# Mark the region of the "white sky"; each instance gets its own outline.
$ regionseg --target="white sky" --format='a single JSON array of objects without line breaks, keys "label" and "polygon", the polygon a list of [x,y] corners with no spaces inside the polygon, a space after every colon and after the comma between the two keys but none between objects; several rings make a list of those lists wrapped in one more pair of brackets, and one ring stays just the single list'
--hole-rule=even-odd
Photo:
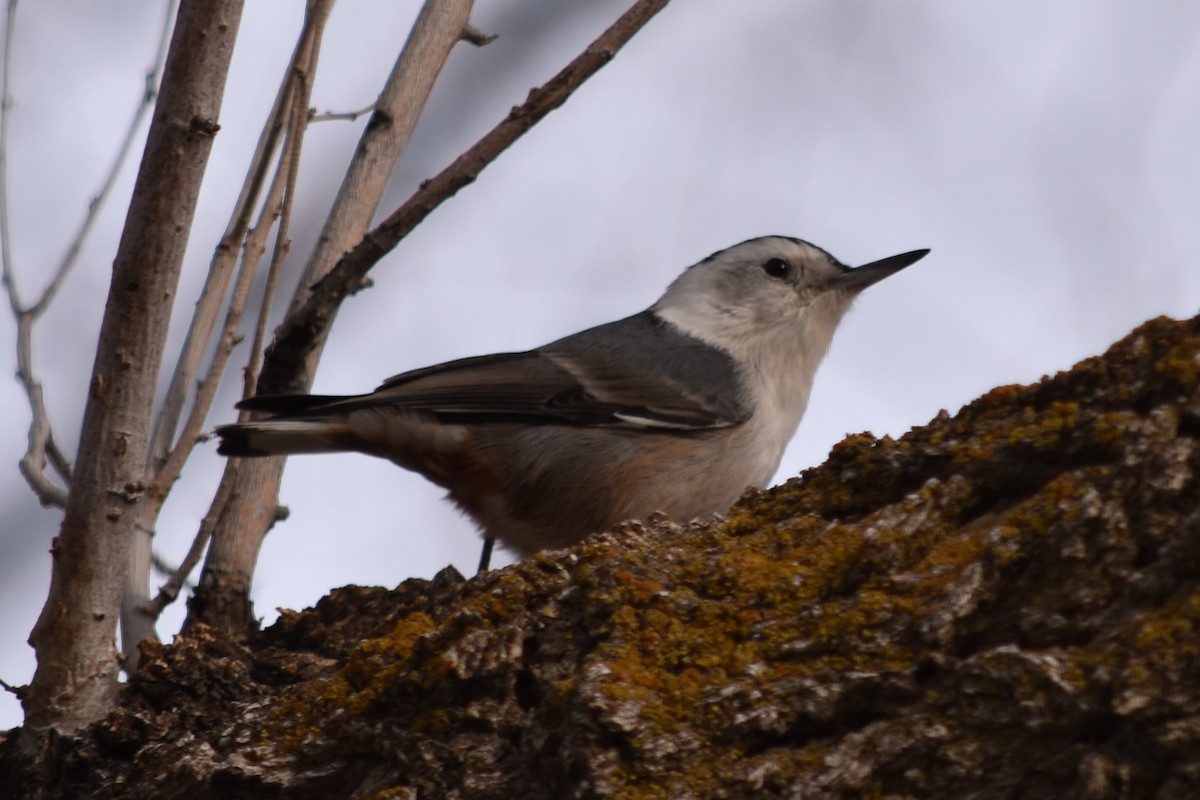
[{"label": "white sky", "polygon": [[[898,435],[1001,384],[1033,381],[1101,351],[1133,327],[1155,315],[1190,316],[1200,311],[1200,4],[1174,0],[1149,5],[1100,0],[979,4],[949,0],[694,2],[675,1],[587,86],[435,214],[374,271],[376,287],[347,302],[318,373],[316,392],[360,392],[399,372],[456,357],[529,347],[646,308],[682,268],[715,250],[752,236],[776,233],[805,237],[853,265],[924,246],[932,255],[865,294],[848,317],[816,382],[812,404],[781,468],[780,480],[818,462],[846,432]],[[138,97],[160,24],[158,3],[22,3],[16,40],[9,160],[12,249],[26,300],[39,289],[80,219]],[[385,462],[347,455],[293,458],[282,491],[292,517],[267,537],[256,580],[255,609],[269,623],[279,607],[303,608],[344,583],[390,585],[452,565],[470,575],[478,556],[479,538],[430,484]],[[481,2],[475,22],[501,38],[485,50],[459,46],[441,79],[422,128],[384,206],[388,211],[552,74],[617,16],[629,0]],[[302,2],[248,2],[173,331],[176,344],[299,26]],[[49,585],[48,548],[61,514],[40,508],[15,469],[25,444],[28,410],[19,384],[0,382],[5,425],[0,444],[0,621],[0,678],[19,685],[32,677],[33,656],[25,641]],[[134,171],[130,168],[101,219],[69,286],[36,332],[36,361],[60,442],[75,442],[111,263]],[[330,26],[313,101],[320,110],[360,108],[372,102],[416,4],[341,0]],[[363,121],[319,125],[308,138],[294,253],[306,254]],[[219,477],[221,461],[211,444],[197,453],[160,521],[157,548],[168,561],[181,559]],[[13,324],[0,324],[0,364],[14,373]],[[0,729],[19,723],[18,703],[0,695]],[[212,424],[233,419],[231,389],[218,401]],[[168,639],[183,615],[181,603],[159,628]]]}]

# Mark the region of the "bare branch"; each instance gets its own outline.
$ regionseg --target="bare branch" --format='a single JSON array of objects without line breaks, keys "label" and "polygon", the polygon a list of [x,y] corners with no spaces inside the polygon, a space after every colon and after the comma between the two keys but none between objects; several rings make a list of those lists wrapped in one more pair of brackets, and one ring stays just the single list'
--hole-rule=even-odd
[{"label": "bare branch", "polygon": [[310,123],[315,123],[333,121],[355,121],[360,117],[374,111],[376,107],[375,102],[359,110],[347,112],[336,112],[328,111],[318,114],[313,114],[310,118]]},{"label": "bare branch", "polygon": [[[175,439],[177,448],[186,447],[189,453],[195,436],[175,436],[186,401],[191,392],[204,355],[212,338],[218,316],[226,300],[226,293],[234,273],[238,255],[280,139],[285,129],[295,90],[297,71],[305,67],[313,44],[315,18],[309,13],[298,40],[290,63],[262,132],[228,226],[214,252],[204,284],[162,406],[156,419],[151,445],[151,464],[162,466]],[[327,16],[330,2],[314,4]],[[201,410],[207,414],[207,405]]]},{"label": "bare branch", "polygon": [[[276,295],[286,256],[290,248],[289,230],[300,163],[301,146],[307,121],[307,112],[312,80],[307,80],[304,91],[296,93],[287,145],[281,157],[281,171],[286,177],[287,184],[276,237],[276,245],[268,271],[263,293],[263,299],[256,322],[247,365],[243,377],[243,395],[247,395],[256,382],[261,366],[261,357],[268,328],[272,301]],[[307,75],[311,76],[315,67],[315,53]]]},{"label": "bare branch", "polygon": [[[267,195],[254,226],[246,234],[236,281],[226,304],[224,321],[209,366],[199,384],[177,441],[154,476],[149,492],[152,502],[162,503],[201,436],[201,430],[230,356],[240,339],[237,333],[252,286],[253,279],[275,219],[280,218],[277,234],[277,256],[272,262],[263,303],[264,315],[269,308],[277,277],[287,246],[287,227],[299,164],[299,153],[308,122],[308,104],[326,22],[333,0],[311,0],[294,54],[256,155],[269,155],[272,149],[262,145],[274,130],[286,129],[287,133]],[[147,594],[150,541],[138,540],[131,564],[139,574],[131,574],[122,610],[123,640],[127,626],[131,631],[124,650],[132,654],[137,641],[153,633],[153,624],[171,602],[203,553],[222,510],[235,490],[237,465],[232,466],[232,475],[223,480],[182,565],[151,602]],[[256,159],[250,173],[253,180],[261,172]],[[213,263],[222,258],[220,247]]]},{"label": "bare branch", "polygon": [[505,119],[435,177],[423,183],[416,193],[341,258],[331,271],[314,286],[302,306],[292,308],[278,330],[266,358],[259,390],[268,392],[300,390],[296,376],[304,372],[304,365],[323,344],[324,334],[343,299],[358,288],[367,272],[439,205],[474,180],[483,169],[550,112],[561,105],[581,85],[612,58],[670,0],[638,0],[614,24],[546,84],[532,90],[525,103],[514,108]]},{"label": "bare branch", "polygon": [[27,438],[27,449],[19,463],[19,470],[43,506],[65,508],[68,496],[67,490],[57,484],[46,475],[47,454],[52,442],[41,384],[33,381],[24,384],[32,411],[32,419]]},{"label": "bare branch", "polygon": [[[238,341],[235,335],[267,233],[265,229],[254,241],[245,236],[287,117],[291,112],[298,64],[308,58],[313,27],[306,23],[293,54],[292,61],[263,129],[227,229],[217,246],[162,406],[158,414],[150,440],[147,503],[144,519],[135,529],[121,610],[121,637],[127,670],[135,670],[140,656],[137,645],[144,639],[156,637],[155,623],[158,617],[149,598],[150,570],[153,559],[153,523],[194,447],[230,354]],[[183,430],[175,436],[191,386],[212,336],[220,309],[227,304],[226,321],[204,378],[199,381]],[[275,189],[264,205],[264,215],[270,219],[279,203],[279,189]],[[226,300],[227,290],[235,272],[237,277],[232,295]]]},{"label": "bare branch", "polygon": [[[313,123],[336,121],[355,121],[360,117],[375,110],[377,104],[373,103],[356,111],[344,112],[327,111],[320,113],[313,113],[309,121]],[[496,40],[497,36],[493,34],[486,34],[468,23],[463,29],[460,36],[461,40],[479,47],[485,46]]]},{"label": "bare branch", "polygon": [[[436,78],[469,21],[472,0],[427,0],[382,90],[306,268],[291,304],[293,308],[303,303],[310,286],[317,282],[354,242],[366,232],[398,159],[406,148]],[[203,622],[238,636],[254,623],[249,601],[249,586],[262,541],[274,523],[283,459],[269,458],[243,463],[237,473],[238,491],[225,509],[214,535],[186,625]],[[299,382],[309,383],[319,348],[309,350],[313,361],[304,366]]]},{"label": "bare branch", "polygon": [[199,562],[216,526],[220,515],[233,493],[234,482],[229,481],[221,483],[208,512],[202,520],[197,533],[184,559],[160,588],[155,598],[146,606],[145,612],[156,620],[167,607],[177,599],[189,576]]},{"label": "bare branch", "polygon": [[[43,506],[65,508],[68,497],[67,491],[52,481],[45,473],[46,455],[52,439],[41,386],[28,371],[19,368],[18,373],[27,394],[32,412],[32,420],[29,428],[27,449],[19,464],[19,470]],[[29,334],[23,330],[18,335],[22,355],[28,353]],[[24,329],[29,326],[29,317],[22,315],[19,321],[19,328]]]},{"label": "bare branch", "polygon": [[311,286],[323,277],[349,247],[360,239],[367,230],[397,162],[407,147],[435,81],[455,44],[461,40],[462,31],[468,26],[473,0],[426,0],[409,36],[375,104],[373,115],[364,132],[301,280],[289,312],[304,301]]},{"label": "bare branch", "polygon": [[26,452],[19,464],[19,470],[43,505],[65,507],[68,492],[45,475],[47,460],[63,481],[69,485],[71,473],[70,463],[55,444],[41,385],[36,379],[32,364],[32,330],[34,322],[45,312],[68,276],[130,152],[145,115],[153,103],[172,28],[177,2],[168,5],[156,56],[145,77],[145,87],[112,165],[100,188],[90,202],[80,226],[40,297],[26,309],[20,301],[9,246],[11,235],[8,217],[6,161],[7,155],[7,112],[11,104],[9,83],[11,45],[14,27],[16,2],[9,2],[4,47],[3,82],[0,104],[0,241],[2,249],[3,281],[17,325],[17,376],[26,393],[32,411]]},{"label": "bare branch", "polygon": [[159,551],[155,550],[152,554],[151,559],[151,566],[154,573],[164,578],[169,578],[179,567],[171,564],[163,557]]},{"label": "bare branch", "polygon": [[[237,334],[257,265],[282,197],[287,211],[294,188],[300,147],[307,124],[307,110],[321,39],[333,0],[320,0],[311,3],[290,65],[261,138],[233,218],[216,252],[155,432],[155,453],[160,463],[151,488],[151,496],[161,502],[180,473],[199,436],[229,358],[238,341]],[[164,449],[177,424],[187,386],[192,381],[213,330],[222,303],[226,305],[225,320],[208,369],[200,381],[182,429],[169,454]],[[248,220],[281,131],[287,130],[287,140],[267,197],[253,232],[247,236]],[[225,296],[232,273],[233,258],[243,237],[242,256],[233,292],[226,303]],[[277,237],[286,235],[286,212]],[[271,286],[264,296],[264,307],[269,309]]]},{"label": "bare branch", "polygon": [[[275,254],[270,265],[260,318],[266,319],[288,245],[287,234],[299,165],[301,147],[308,122],[308,105],[326,20],[332,7],[332,0],[314,0],[309,4],[303,28],[268,128],[286,128],[287,134],[267,196],[255,225],[246,235],[238,275],[228,302],[223,326],[209,367],[200,383],[178,441],[163,463],[151,488],[151,495],[164,499],[197,441],[228,359],[238,341],[237,330],[243,315],[257,265],[265,249],[265,242],[278,216]],[[183,563],[152,601],[131,598],[127,606],[129,615],[142,614],[153,620],[178,596],[180,589],[202,554],[225,507],[235,490],[238,465],[234,463],[229,468]]]},{"label": "bare branch", "polygon": [[19,700],[23,698],[25,694],[25,690],[24,687],[11,685],[2,679],[0,679],[0,688],[11,694]]},{"label": "bare branch", "polygon": [[149,429],[171,310],[161,299],[175,294],[201,185],[211,149],[242,8],[241,0],[190,0],[181,6],[163,73],[163,83],[114,262],[83,421],[76,473],[55,547],[49,594],[29,640],[36,650],[38,665],[24,701],[27,730],[41,731],[52,727],[69,736],[110,712],[116,695],[118,667],[115,634],[134,536],[146,527],[150,505],[144,498],[144,483],[149,473]]},{"label": "bare branch", "polygon": [[3,46],[2,81],[0,88],[0,274],[16,324],[17,376],[26,393],[32,417],[29,429],[26,451],[19,464],[20,472],[44,506],[66,507],[67,491],[45,475],[48,444],[51,440],[51,431],[41,386],[32,370],[32,326],[36,316],[22,304],[17,286],[11,252],[11,229],[8,210],[7,156],[8,150],[8,113],[11,106],[11,56],[15,28],[17,3],[9,2],[7,9]]},{"label": "bare branch", "polygon": [[158,83],[165,60],[179,0],[173,0],[166,8],[162,29],[154,61],[144,77],[144,89],[109,171],[95,195],[90,200],[86,214],[58,266],[52,279],[30,311],[35,318],[41,315],[53,300],[76,261],[85,241],[109,196],[123,167],[137,140],[137,135],[145,116],[153,106],[158,92]]},{"label": "bare branch", "polygon": [[7,293],[14,316],[19,318],[24,309],[19,297],[14,275],[10,248],[11,236],[8,214],[7,191],[8,113],[12,103],[10,86],[11,68],[11,56],[15,25],[17,4],[11,0],[7,7],[2,59],[0,63],[0,125],[0,275]]}]

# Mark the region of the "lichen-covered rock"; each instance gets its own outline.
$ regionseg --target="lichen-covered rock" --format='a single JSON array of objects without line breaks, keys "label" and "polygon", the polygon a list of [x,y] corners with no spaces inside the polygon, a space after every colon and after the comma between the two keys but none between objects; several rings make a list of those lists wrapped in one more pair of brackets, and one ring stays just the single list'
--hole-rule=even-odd
[{"label": "lichen-covered rock", "polygon": [[1099,357],[1031,387],[1004,387],[897,440],[853,436],[837,446],[826,464],[768,492],[748,496],[720,523],[681,526],[655,518],[466,582],[450,572],[396,589],[338,589],[311,611],[289,614],[245,645],[219,641],[202,629],[170,646],[149,646],[119,710],[82,740],[49,739],[37,755],[23,754],[12,734],[0,747],[0,796],[56,798],[742,798],[1200,798],[1200,318],[1187,322],[1152,320]]}]

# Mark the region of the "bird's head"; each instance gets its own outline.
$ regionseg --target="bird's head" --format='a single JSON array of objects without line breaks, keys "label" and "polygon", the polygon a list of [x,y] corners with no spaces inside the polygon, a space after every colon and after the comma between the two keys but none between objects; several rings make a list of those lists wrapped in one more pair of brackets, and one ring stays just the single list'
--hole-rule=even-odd
[{"label": "bird's head", "polygon": [[864,289],[922,258],[929,250],[917,250],[877,261],[857,268],[850,268],[822,249],[803,240],[781,236],[768,236],[748,240],[713,254],[689,268],[674,281],[651,310],[687,333],[744,359],[753,359],[760,350],[786,342],[792,347],[811,348],[818,361],[827,348],[834,330],[854,298]]}]

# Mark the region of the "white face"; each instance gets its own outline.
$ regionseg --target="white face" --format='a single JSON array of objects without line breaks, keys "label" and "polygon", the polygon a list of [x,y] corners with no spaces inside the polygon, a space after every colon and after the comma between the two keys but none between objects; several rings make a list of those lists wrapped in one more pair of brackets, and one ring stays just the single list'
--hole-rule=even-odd
[{"label": "white face", "polygon": [[817,368],[827,351],[839,323],[859,291],[925,256],[924,249],[895,256],[852,270],[815,245],[787,237],[771,236],[746,241],[715,254],[686,270],[650,310],[686,333],[729,353],[738,364],[742,393],[755,408],[752,437],[760,447],[760,477],[771,475],[805,411]]},{"label": "white face", "polygon": [[686,270],[668,289],[652,310],[687,332],[737,355],[757,360],[757,349],[772,346],[772,340],[789,339],[803,334],[823,353],[836,326],[857,291],[831,288],[837,278],[844,277],[849,270],[825,251],[801,240],[772,236],[750,240],[718,252]]}]

